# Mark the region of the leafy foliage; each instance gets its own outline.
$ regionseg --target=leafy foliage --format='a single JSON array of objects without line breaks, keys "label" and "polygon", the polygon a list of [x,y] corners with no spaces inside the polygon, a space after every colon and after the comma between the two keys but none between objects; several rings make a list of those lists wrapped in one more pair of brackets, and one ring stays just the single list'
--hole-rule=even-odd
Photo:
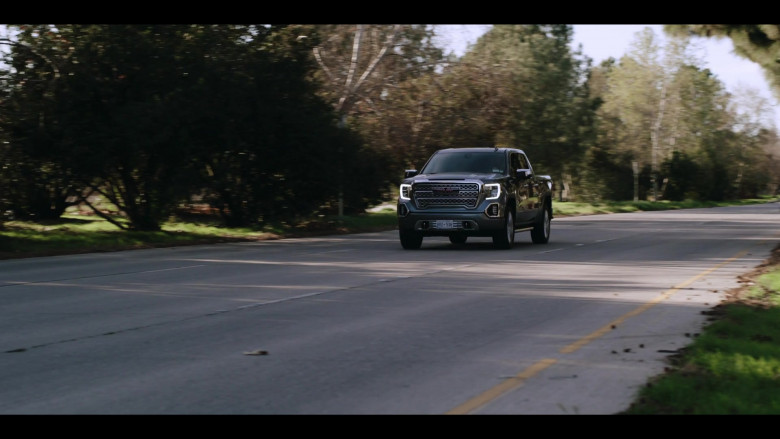
[{"label": "leafy foliage", "polygon": [[563,181],[568,173],[578,173],[587,146],[593,139],[593,109],[595,104],[589,95],[586,69],[589,63],[580,54],[571,52],[572,28],[567,25],[495,25],[489,32],[482,36],[466,55],[443,72],[440,84],[445,92],[437,102],[443,109],[436,124],[437,136],[432,140],[431,149],[443,147],[507,145],[521,147],[534,157],[535,171],[554,175],[556,180]]},{"label": "leafy foliage", "polygon": [[[68,195],[94,189],[115,205],[129,218],[129,228],[154,231],[179,203],[199,194],[221,211],[227,225],[244,225],[271,218],[310,214],[333,196],[328,174],[321,169],[335,168],[339,160],[353,160],[359,145],[351,135],[337,130],[332,110],[316,96],[312,83],[307,80],[314,66],[308,54],[310,48],[289,43],[286,51],[267,50],[271,37],[284,41],[284,27],[177,25],[68,25],[20,27],[19,41],[25,44],[11,54],[15,72],[10,82],[16,89],[3,109],[14,112],[6,121],[13,148],[23,154],[31,164],[50,163],[57,177],[72,175],[79,184]],[[30,45],[55,65],[57,76],[51,79],[52,64],[28,61],[24,49]],[[30,81],[29,77],[47,79]]]},{"label": "leafy foliage", "polygon": [[[597,111],[599,144],[589,156],[592,164],[600,170],[593,170],[588,174],[599,182],[591,182],[596,194],[607,197],[618,195],[604,190],[614,184],[612,173],[621,173],[630,162],[635,171],[633,196],[636,201],[647,193],[655,199],[660,195],[678,199],[682,197],[703,200],[724,200],[744,196],[754,196],[770,187],[771,175],[760,163],[767,159],[776,163],[777,158],[764,152],[768,139],[761,140],[757,132],[731,104],[732,98],[724,89],[722,84],[707,70],[700,67],[694,54],[690,53],[687,39],[674,39],[664,47],[658,46],[656,36],[647,27],[633,43],[634,49],[616,62],[606,63],[597,70],[602,81],[596,92],[605,103]],[[624,165],[611,166],[615,161],[609,157],[622,157]],[[649,172],[649,187],[643,181],[642,172]]]},{"label": "leafy foliage", "polygon": [[776,96],[780,99],[780,25],[774,24],[710,24],[708,25],[664,25],[664,32],[673,35],[692,35],[710,38],[729,38],[732,42],[736,54],[756,63],[762,68]]},{"label": "leafy foliage", "polygon": [[[760,120],[761,105],[742,112],[720,82],[687,50],[687,38],[678,38],[661,48],[650,30],[640,33],[627,56],[592,67],[590,59],[573,50],[571,25],[494,25],[463,57],[447,56],[433,44],[434,27],[426,25],[11,25],[13,37],[0,39],[6,50],[0,74],[0,221],[11,218],[57,218],[72,203],[90,203],[95,194],[117,207],[127,221],[120,221],[97,204],[93,209],[117,227],[153,231],[182,204],[207,203],[227,226],[248,226],[280,221],[295,223],[320,215],[362,212],[368,206],[393,197],[404,169],[421,166],[434,150],[446,147],[510,145],[524,148],[533,158],[536,172],[553,175],[561,199],[615,200],[657,198],[716,200],[775,193],[780,185],[777,133]],[[735,26],[693,28],[749,40],[755,47],[755,60],[776,49],[772,26]]]}]

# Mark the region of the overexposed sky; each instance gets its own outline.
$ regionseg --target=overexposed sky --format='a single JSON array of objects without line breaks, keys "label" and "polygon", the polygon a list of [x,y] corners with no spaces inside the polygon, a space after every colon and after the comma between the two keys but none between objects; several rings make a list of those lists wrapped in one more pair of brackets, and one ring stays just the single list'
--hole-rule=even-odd
[{"label": "overexposed sky", "polygon": [[[718,79],[723,82],[728,91],[734,93],[739,87],[756,89],[774,108],[775,127],[780,130],[780,104],[774,99],[761,69],[757,64],[732,54],[733,47],[729,38],[694,38],[694,43],[702,48],[700,53],[705,64],[701,67],[709,68]],[[636,38],[636,33],[641,31],[646,27],[650,27],[662,43],[666,37],[663,31],[663,25],[636,25],[608,24],[602,25],[586,24],[584,25],[574,25],[573,48],[581,44],[585,55],[593,59],[593,66],[610,57],[617,59],[629,51],[630,45]],[[489,29],[491,25],[439,25],[437,30],[441,35],[441,43],[459,55],[464,53],[468,44],[475,42],[477,38]]]}]

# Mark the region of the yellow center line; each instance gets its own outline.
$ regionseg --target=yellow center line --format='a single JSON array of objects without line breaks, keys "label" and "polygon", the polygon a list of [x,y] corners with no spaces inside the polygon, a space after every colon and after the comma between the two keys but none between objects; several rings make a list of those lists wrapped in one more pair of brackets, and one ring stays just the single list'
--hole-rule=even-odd
[{"label": "yellow center line", "polygon": [[573,352],[585,345],[609,332],[629,318],[633,317],[646,311],[661,302],[667,299],[676,292],[684,288],[710,273],[725,265],[730,263],[746,254],[748,250],[743,250],[734,256],[707,270],[706,270],[666,291],[657,297],[637,308],[627,313],[599,329],[571,344],[562,348],[559,352],[565,354]]},{"label": "yellow center line", "polygon": [[[650,301],[614,320],[608,324],[586,336],[558,350],[562,354],[571,353],[607,333],[629,318],[642,313],[661,302],[667,299],[676,292],[695,282],[704,276],[745,255],[749,250],[743,250],[732,257],[671,288]],[[514,389],[521,386],[528,379],[556,363],[557,359],[543,359],[522,371],[518,374],[505,380],[499,384],[445,413],[446,414],[468,414],[474,411]]]},{"label": "yellow center line", "polygon": [[475,410],[496,399],[505,393],[523,384],[525,380],[533,376],[557,362],[555,359],[543,359],[513,377],[505,379],[503,382],[447,412],[444,414],[467,414]]}]

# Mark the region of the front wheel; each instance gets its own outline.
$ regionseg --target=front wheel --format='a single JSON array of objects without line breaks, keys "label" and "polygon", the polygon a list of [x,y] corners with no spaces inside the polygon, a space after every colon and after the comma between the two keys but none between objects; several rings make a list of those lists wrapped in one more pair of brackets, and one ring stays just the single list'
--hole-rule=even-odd
[{"label": "front wheel", "polygon": [[420,249],[423,239],[422,235],[413,231],[403,231],[399,230],[399,236],[401,244],[404,249]]},{"label": "front wheel", "polygon": [[549,240],[551,229],[551,220],[552,218],[549,207],[545,207],[543,211],[541,216],[535,224],[531,232],[532,242],[536,244],[543,244],[548,242]]},{"label": "front wheel", "polygon": [[503,230],[493,235],[493,246],[500,249],[510,249],[514,243],[515,234],[514,221],[511,209],[507,206],[505,218],[505,226]]}]

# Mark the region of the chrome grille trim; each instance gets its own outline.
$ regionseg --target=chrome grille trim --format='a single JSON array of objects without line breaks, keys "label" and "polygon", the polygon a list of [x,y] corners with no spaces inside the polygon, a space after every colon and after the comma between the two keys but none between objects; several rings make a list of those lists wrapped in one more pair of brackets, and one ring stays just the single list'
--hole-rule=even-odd
[{"label": "chrome grille trim", "polygon": [[479,200],[480,188],[480,184],[473,182],[422,182],[413,184],[412,193],[412,198],[418,208],[423,209],[431,207],[438,207],[442,206],[447,207],[459,206],[472,209],[476,207]]}]

